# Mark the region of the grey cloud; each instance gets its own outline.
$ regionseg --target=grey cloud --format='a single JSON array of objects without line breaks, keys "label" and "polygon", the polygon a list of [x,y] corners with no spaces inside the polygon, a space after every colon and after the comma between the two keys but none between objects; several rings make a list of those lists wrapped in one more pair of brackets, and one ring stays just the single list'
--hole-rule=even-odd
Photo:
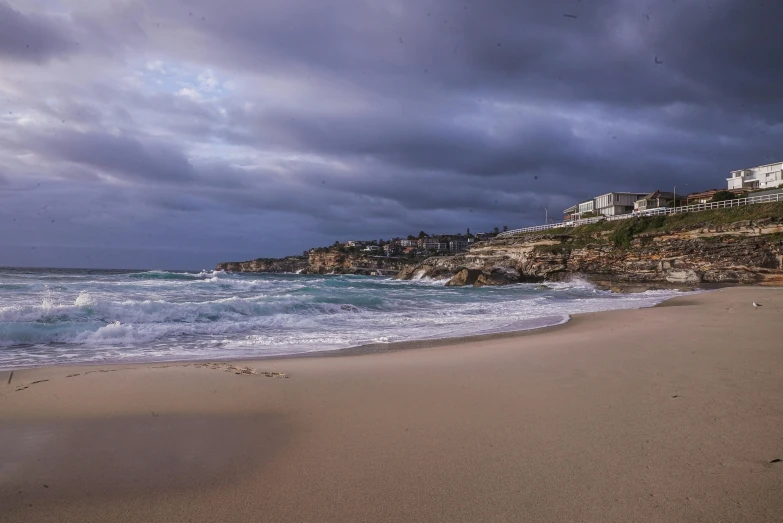
[{"label": "grey cloud", "polygon": [[[448,108],[459,114],[459,107],[448,107],[435,114],[395,113],[393,109],[348,115],[344,114],[298,114],[293,118],[286,114],[263,114],[258,117],[264,123],[259,133],[272,139],[283,136],[287,146],[309,150],[328,155],[343,155],[368,156],[407,169],[441,170],[450,169],[456,172],[479,175],[492,175],[516,173],[541,173],[558,158],[562,160],[564,151],[571,155],[580,154],[581,145],[574,137],[567,121],[550,117],[529,117],[521,113],[517,122],[499,125],[484,118],[477,118],[470,122],[456,123],[445,117]],[[491,131],[485,127],[499,127]]]},{"label": "grey cloud", "polygon": [[[153,265],[155,248],[170,267],[178,265],[168,246],[181,248],[183,262],[207,266],[219,259],[285,254],[350,236],[381,237],[425,230],[449,231],[542,223],[546,207],[551,218],[571,203],[609,190],[700,189],[722,187],[730,169],[778,160],[783,136],[783,100],[776,91],[782,79],[783,46],[773,44],[783,4],[720,0],[703,3],[652,0],[648,2],[450,2],[436,0],[383,3],[224,0],[219,5],[207,0],[91,4],[67,0],[68,16],[13,10],[35,29],[57,20],[55,36],[81,42],[80,52],[56,53],[56,46],[37,57],[13,57],[39,63],[0,83],[0,103],[14,103],[0,128],[0,168],[7,181],[0,193],[14,194],[0,214],[27,219],[28,229],[2,230],[2,238],[22,245],[30,236],[75,259],[96,249],[118,253],[118,244],[138,246],[140,263]],[[191,99],[174,93],[207,68],[236,85],[236,91],[205,92]],[[151,59],[184,74],[157,78],[144,65]],[[56,57],[67,57],[80,73],[70,78]],[[69,223],[88,233],[69,234]],[[80,244],[84,236],[101,240]]]},{"label": "grey cloud", "polygon": [[121,136],[99,133],[82,133],[70,131],[65,131],[39,137],[38,148],[42,151],[68,161],[89,166],[112,173],[122,178],[133,180],[149,180],[163,183],[188,182],[194,175],[193,165],[176,148],[149,141],[145,142],[133,137]]},{"label": "grey cloud", "polygon": [[59,20],[54,17],[22,12],[5,2],[0,1],[0,56],[16,60],[27,61],[41,63],[56,57],[64,57],[75,51],[77,47],[63,28],[66,24],[65,20]]},{"label": "grey cloud", "polygon": [[[733,0],[718,0],[707,5],[656,0],[641,5],[615,0],[577,4],[492,1],[482,2],[402,2],[395,13],[378,5],[334,2],[314,8],[311,2],[272,2],[256,3],[234,0],[229,8],[202,0],[187,6],[196,16],[187,17],[181,4],[156,4],[155,12],[172,24],[181,24],[210,39],[199,52],[211,57],[216,55],[245,69],[277,68],[289,75],[350,78],[350,83],[399,96],[417,88],[419,95],[471,91],[473,95],[517,97],[521,94],[630,105],[671,103],[678,101],[704,101],[705,95],[729,98],[760,88],[767,99],[772,97],[782,51],[759,34],[774,34],[776,21],[783,15],[783,5],[771,2],[749,4]],[[576,19],[562,17],[565,11],[579,15]],[[742,74],[726,75],[725,70],[734,68]]]}]

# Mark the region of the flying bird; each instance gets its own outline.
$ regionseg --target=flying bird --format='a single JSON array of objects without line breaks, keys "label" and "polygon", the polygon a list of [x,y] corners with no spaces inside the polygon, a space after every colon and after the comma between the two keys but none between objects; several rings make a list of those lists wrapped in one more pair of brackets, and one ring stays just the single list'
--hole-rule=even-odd
[{"label": "flying bird", "polygon": [[663,61],[659,59],[657,55],[656,55],[654,60],[655,60],[656,65],[657,64],[662,64],[663,62]]},{"label": "flying bird", "polygon": [[578,18],[578,16],[574,14],[564,13],[563,16],[568,18],[572,18],[574,19]]},{"label": "flying bird", "polygon": [[762,306],[763,305],[756,303],[755,301],[753,302],[752,303],[752,304],[754,308],[754,309],[758,309],[757,308]]}]

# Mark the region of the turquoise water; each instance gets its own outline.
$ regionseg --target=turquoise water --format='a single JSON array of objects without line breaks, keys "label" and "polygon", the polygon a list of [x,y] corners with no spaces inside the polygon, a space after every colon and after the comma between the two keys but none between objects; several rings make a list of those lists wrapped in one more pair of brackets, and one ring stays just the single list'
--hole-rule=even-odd
[{"label": "turquoise water", "polygon": [[214,271],[198,272],[0,269],[0,369],[56,364],[247,358],[337,349],[368,344],[460,336],[536,328],[561,323],[572,313],[651,306],[677,293],[660,291],[621,296],[598,290],[586,283],[524,284],[491,288],[453,288],[434,281],[398,281],[378,277],[228,274]]}]

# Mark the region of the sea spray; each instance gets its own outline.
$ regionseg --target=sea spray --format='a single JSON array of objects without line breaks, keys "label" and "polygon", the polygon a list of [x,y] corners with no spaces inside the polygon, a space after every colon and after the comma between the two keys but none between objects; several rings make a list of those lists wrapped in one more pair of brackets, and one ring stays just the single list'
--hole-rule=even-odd
[{"label": "sea spray", "polygon": [[566,321],[572,313],[650,306],[678,293],[665,291],[623,295],[604,292],[583,281],[476,288],[445,287],[443,280],[398,281],[388,278],[349,276],[230,274],[219,271],[182,272],[166,271],[63,271],[0,269],[0,369],[63,363],[245,358],[328,350],[367,344],[462,336],[542,327]]}]

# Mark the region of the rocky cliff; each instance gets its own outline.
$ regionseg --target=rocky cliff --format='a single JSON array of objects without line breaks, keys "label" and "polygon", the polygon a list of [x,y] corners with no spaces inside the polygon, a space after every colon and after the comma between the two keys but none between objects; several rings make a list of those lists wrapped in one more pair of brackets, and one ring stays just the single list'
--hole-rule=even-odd
[{"label": "rocky cliff", "polygon": [[291,257],[279,259],[263,258],[241,262],[223,262],[218,264],[216,269],[232,272],[277,273],[326,274],[396,275],[410,260],[399,258],[390,258],[378,256],[367,256],[361,253],[349,252],[341,252],[337,250],[319,250],[310,252],[308,257]]},{"label": "rocky cliff", "polygon": [[348,253],[334,250],[314,251],[309,253],[307,273],[312,274],[353,274],[376,275],[396,275],[409,261],[401,258],[389,258],[381,256],[366,256],[359,253]]},{"label": "rocky cliff", "polygon": [[216,270],[221,270],[231,272],[286,273],[297,273],[305,271],[308,267],[308,260],[304,257],[290,257],[281,259],[267,258],[261,258],[253,260],[241,262],[222,262],[217,265]]},{"label": "rocky cliff", "polygon": [[783,284],[783,204],[766,204],[737,209],[710,211],[665,217],[634,218],[615,222],[606,222],[574,228],[554,230],[547,234],[538,233],[479,243],[462,255],[430,258],[418,265],[405,267],[398,276],[401,280],[425,277],[442,279],[450,277],[449,285],[494,285],[519,282],[557,281],[578,276],[604,287],[619,290],[665,287],[690,288],[705,284]]}]

